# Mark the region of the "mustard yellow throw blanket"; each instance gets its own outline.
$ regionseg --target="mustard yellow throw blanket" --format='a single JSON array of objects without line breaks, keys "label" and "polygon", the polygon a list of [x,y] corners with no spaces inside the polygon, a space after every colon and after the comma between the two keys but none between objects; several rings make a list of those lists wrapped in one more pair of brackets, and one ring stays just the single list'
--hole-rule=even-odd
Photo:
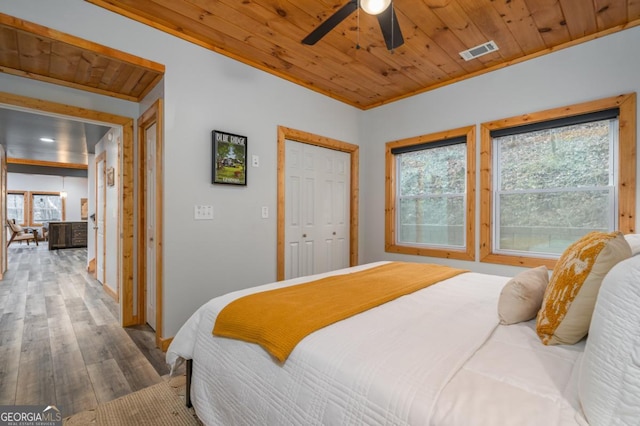
[{"label": "mustard yellow throw blanket", "polygon": [[219,313],[212,334],[259,344],[281,362],[285,361],[298,342],[313,332],[336,322],[429,286],[445,279],[453,277],[466,271],[440,265],[394,262],[358,272],[324,278],[316,281],[253,294],[238,299],[230,303]]}]

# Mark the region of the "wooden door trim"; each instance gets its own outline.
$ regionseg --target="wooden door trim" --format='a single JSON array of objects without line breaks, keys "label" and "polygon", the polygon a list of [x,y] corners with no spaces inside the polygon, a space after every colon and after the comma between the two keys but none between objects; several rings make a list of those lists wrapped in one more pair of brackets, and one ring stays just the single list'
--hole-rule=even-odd
[{"label": "wooden door trim", "polygon": [[277,280],[283,280],[285,276],[285,205],[286,200],[285,183],[286,179],[285,166],[286,140],[290,140],[334,150],[350,153],[350,251],[350,266],[358,265],[358,224],[359,192],[359,146],[341,141],[278,125],[277,154]]},{"label": "wooden door trim", "polygon": [[[6,221],[7,211],[6,207],[7,189],[7,158],[4,146],[0,145],[0,223],[4,224]],[[0,280],[3,280],[4,274],[8,266],[8,261],[6,240],[7,236],[7,226],[2,226],[0,232],[0,255],[1,259],[0,264]]]},{"label": "wooden door trim", "polygon": [[[104,151],[95,158],[95,177],[94,181],[95,187],[95,198],[96,218],[100,221],[100,217],[97,214],[99,204],[102,199],[102,207],[103,216],[106,216],[106,151]],[[106,227],[106,222],[105,218],[102,218],[103,222],[103,238],[102,257],[101,261],[103,266],[103,270],[102,277],[98,277],[97,263],[96,266],[96,279],[100,279],[104,289],[113,297],[114,296],[113,292],[109,293],[108,287],[106,285],[106,270],[105,266],[106,254],[106,235],[105,231]],[[101,199],[98,195],[98,165],[100,162],[104,162],[103,173],[103,192]],[[97,228],[94,232],[94,246],[96,260],[98,256],[98,242],[97,238],[98,234]],[[118,294],[114,299],[119,300]]]},{"label": "wooden door trim", "polygon": [[155,205],[151,207],[155,210],[155,219],[156,237],[155,241],[156,293],[156,318],[155,341],[157,346],[162,348],[162,320],[163,258],[162,254],[163,236],[163,193],[162,189],[163,173],[163,141],[162,137],[163,131],[163,99],[158,99],[138,118],[138,160],[139,164],[138,171],[138,228],[140,237],[138,241],[138,273],[137,278],[138,284],[137,288],[138,300],[137,313],[137,323],[142,325],[146,323],[146,269],[147,265],[146,244],[146,211],[149,207],[146,203],[146,171],[147,163],[145,133],[145,129],[155,123],[156,127],[155,183]]},{"label": "wooden door trim", "polygon": [[133,308],[134,232],[134,182],[133,155],[134,151],[133,128],[133,118],[42,100],[4,92],[0,92],[0,104],[14,106],[73,117],[85,120],[91,120],[122,127],[122,139],[119,145],[122,153],[122,168],[120,192],[121,210],[121,216],[118,215],[121,232],[122,249],[118,248],[119,275],[122,280],[121,310],[122,314],[121,322],[122,326],[133,325]]}]

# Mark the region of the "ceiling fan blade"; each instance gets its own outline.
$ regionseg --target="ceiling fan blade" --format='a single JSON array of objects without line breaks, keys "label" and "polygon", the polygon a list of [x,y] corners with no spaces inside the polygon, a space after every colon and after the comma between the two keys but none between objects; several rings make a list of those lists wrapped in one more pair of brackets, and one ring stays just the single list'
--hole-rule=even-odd
[{"label": "ceiling fan blade", "polygon": [[336,12],[302,40],[302,43],[308,45],[314,45],[336,26],[349,16],[352,12],[356,10],[358,6],[357,0],[352,0]]},{"label": "ceiling fan blade", "polygon": [[388,50],[392,50],[402,45],[404,41],[393,5],[393,3],[387,9],[378,15],[378,19],[385,42]]}]

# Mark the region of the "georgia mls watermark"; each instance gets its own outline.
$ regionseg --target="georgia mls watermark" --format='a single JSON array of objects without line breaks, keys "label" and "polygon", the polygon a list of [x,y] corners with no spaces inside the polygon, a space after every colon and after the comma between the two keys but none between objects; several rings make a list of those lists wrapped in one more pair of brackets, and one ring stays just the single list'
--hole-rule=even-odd
[{"label": "georgia mls watermark", "polygon": [[62,426],[62,416],[59,409],[55,406],[39,405],[23,405],[19,406],[0,406],[0,426]]}]

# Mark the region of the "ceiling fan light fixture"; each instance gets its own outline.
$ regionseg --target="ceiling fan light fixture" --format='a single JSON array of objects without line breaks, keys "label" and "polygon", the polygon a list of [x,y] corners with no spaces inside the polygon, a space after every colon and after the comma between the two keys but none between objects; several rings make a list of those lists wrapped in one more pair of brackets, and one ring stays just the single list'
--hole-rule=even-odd
[{"label": "ceiling fan light fixture", "polygon": [[391,0],[361,0],[360,5],[363,10],[367,13],[371,15],[377,15],[381,13],[387,9],[391,3]]}]

